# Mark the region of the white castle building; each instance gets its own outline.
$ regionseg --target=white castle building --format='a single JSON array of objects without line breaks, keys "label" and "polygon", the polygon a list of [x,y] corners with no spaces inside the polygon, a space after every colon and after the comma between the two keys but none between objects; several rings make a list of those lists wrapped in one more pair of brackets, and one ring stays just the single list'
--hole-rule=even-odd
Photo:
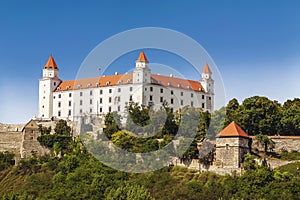
[{"label": "white castle building", "polygon": [[199,107],[203,109],[212,112],[214,108],[214,81],[212,78],[212,73],[207,63],[204,67],[202,73],[202,79],[199,81],[189,80],[173,77],[173,75],[167,76],[152,74],[148,65],[148,61],[144,53],[145,52],[141,52],[136,62],[136,66],[131,74],[117,74],[110,76],[105,76],[75,80],[62,81],[58,76],[59,70],[57,65],[54,59],[51,55],[43,69],[43,76],[39,81],[39,109],[38,118],[42,120],[59,119],[67,119],[75,121],[81,116],[88,115],[102,116],[106,113],[116,111],[123,116],[126,115],[126,107],[130,101],[149,106],[153,106],[155,110],[160,107],[163,101],[167,101],[169,105],[174,111],[182,107],[187,106]]}]

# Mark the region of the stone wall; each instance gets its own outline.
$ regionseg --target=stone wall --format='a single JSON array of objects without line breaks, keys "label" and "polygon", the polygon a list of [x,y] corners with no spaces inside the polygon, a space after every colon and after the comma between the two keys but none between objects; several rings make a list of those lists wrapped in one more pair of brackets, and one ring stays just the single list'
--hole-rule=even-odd
[{"label": "stone wall", "polygon": [[[291,151],[296,151],[300,152],[300,136],[270,136],[269,138],[273,140],[275,142],[275,146],[274,150],[275,152],[279,152],[283,149],[284,149],[290,152]],[[254,150],[258,149],[260,151],[264,151],[263,147],[261,145],[257,145],[257,142],[254,136],[251,136],[252,140],[253,140],[252,145],[252,150],[256,151]]]},{"label": "stone wall", "polygon": [[13,132],[10,131],[6,132],[0,132],[0,152],[4,152],[6,151],[13,152],[16,156],[20,156],[20,151],[22,140],[22,132],[18,131],[19,132]]}]

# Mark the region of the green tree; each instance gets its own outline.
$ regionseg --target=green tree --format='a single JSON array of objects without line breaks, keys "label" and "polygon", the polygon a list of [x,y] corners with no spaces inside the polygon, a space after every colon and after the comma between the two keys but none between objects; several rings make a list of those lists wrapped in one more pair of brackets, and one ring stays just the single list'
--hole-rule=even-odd
[{"label": "green tree", "polygon": [[142,186],[135,185],[131,185],[127,184],[127,185],[119,187],[120,188],[110,190],[110,191],[106,197],[105,199],[108,200],[153,200],[153,199],[147,189]]},{"label": "green tree", "polygon": [[267,135],[259,134],[254,138],[256,138],[258,145],[260,145],[264,147],[264,152],[267,153],[269,149],[270,150],[273,150],[275,145],[274,141],[270,139]]},{"label": "green tree", "polygon": [[63,120],[59,120],[56,125],[54,131],[55,129],[55,133],[58,135],[72,136],[71,135],[71,127],[67,125],[67,121]]},{"label": "green tree", "polygon": [[106,126],[103,131],[108,138],[111,139],[112,134],[113,134],[121,130],[121,116],[116,112],[110,112],[105,115],[105,126]]},{"label": "green tree", "polygon": [[236,122],[250,135],[262,134],[267,135],[273,135],[277,134],[279,129],[280,115],[280,105],[276,101],[272,101],[265,97],[254,96],[249,98],[245,99],[240,107],[240,115],[241,113],[240,119]]},{"label": "green tree", "polygon": [[292,101],[288,100],[288,101],[284,103],[283,107],[281,110],[281,116],[282,116],[280,120],[280,131],[279,131],[281,135],[300,135],[300,100],[296,100]]}]

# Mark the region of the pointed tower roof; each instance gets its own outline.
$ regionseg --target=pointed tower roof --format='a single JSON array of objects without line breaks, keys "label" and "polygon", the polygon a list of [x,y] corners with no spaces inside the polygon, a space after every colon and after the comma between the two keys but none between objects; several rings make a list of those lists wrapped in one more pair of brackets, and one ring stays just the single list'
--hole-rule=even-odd
[{"label": "pointed tower roof", "polygon": [[51,68],[58,69],[58,67],[52,55],[51,55],[48,60],[45,66],[44,65],[44,69]]},{"label": "pointed tower roof", "polygon": [[209,68],[208,64],[206,64],[203,69],[202,73],[211,73],[210,66]]},{"label": "pointed tower roof", "polygon": [[248,138],[249,137],[248,134],[233,121],[218,134],[217,137],[230,137],[234,136],[239,137],[244,137]]},{"label": "pointed tower roof", "polygon": [[143,51],[142,51],[139,56],[137,62],[144,62],[148,63],[148,61]]}]

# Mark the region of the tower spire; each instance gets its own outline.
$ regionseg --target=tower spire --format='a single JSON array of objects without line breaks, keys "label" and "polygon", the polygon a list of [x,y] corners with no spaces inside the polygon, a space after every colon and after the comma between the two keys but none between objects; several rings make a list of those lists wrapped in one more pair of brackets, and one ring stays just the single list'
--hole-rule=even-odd
[{"label": "tower spire", "polygon": [[149,63],[146,56],[145,55],[143,51],[142,51],[139,56],[137,61],[135,62],[144,62]]},{"label": "tower spire", "polygon": [[44,65],[44,69],[51,68],[58,69],[58,67],[52,55],[53,54],[51,54],[45,66]]},{"label": "tower spire", "polygon": [[202,73],[212,73],[208,64],[206,62],[206,64],[203,69]]}]

